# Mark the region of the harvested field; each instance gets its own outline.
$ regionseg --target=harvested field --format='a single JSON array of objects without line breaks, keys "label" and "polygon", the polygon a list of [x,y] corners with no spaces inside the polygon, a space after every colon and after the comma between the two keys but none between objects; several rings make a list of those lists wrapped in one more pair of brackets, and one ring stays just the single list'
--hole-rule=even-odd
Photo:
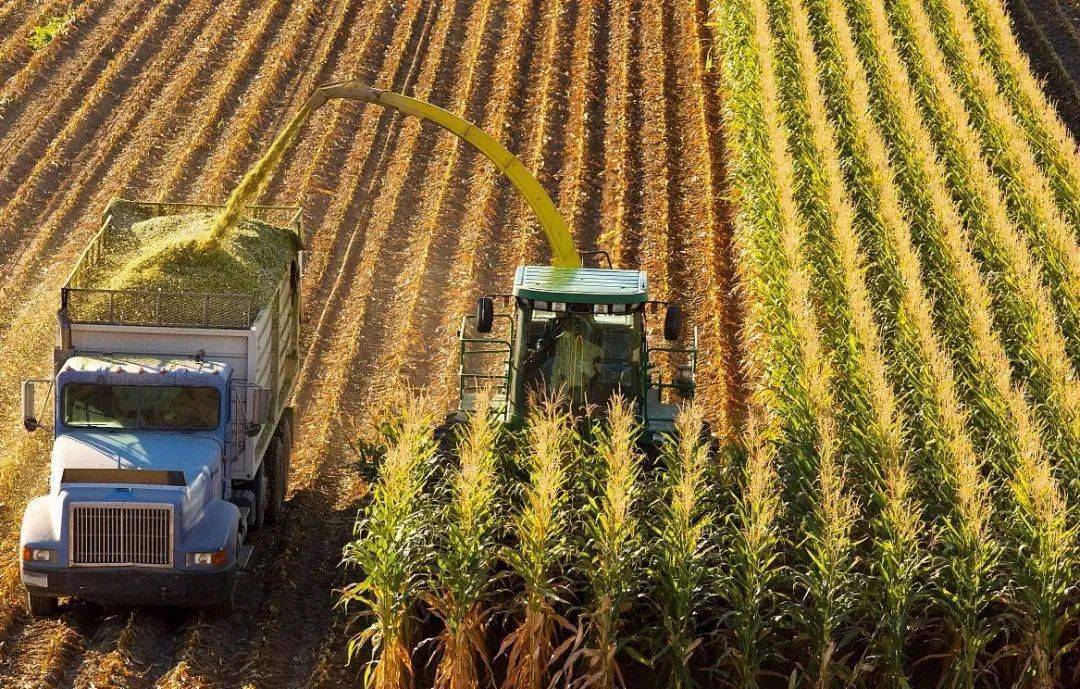
[{"label": "harvested field", "polygon": [[50,372],[57,292],[112,197],[220,202],[314,85],[347,76],[430,100],[481,124],[536,170],[589,249],[602,239],[629,263],[655,271],[659,297],[679,297],[686,304],[709,352],[701,387],[710,405],[735,411],[740,407],[734,354],[737,313],[732,303],[716,85],[705,71],[708,46],[704,3],[687,0],[656,9],[642,0],[562,2],[469,0],[179,1],[81,0],[70,4],[77,18],[69,31],[36,52],[17,39],[61,3],[11,2],[0,5],[0,405],[5,420],[0,437],[0,687],[355,687],[360,667],[342,667],[347,634],[332,591],[348,581],[338,563],[366,488],[351,441],[402,383],[431,386],[443,406],[452,403],[454,335],[460,316],[480,292],[506,290],[517,261],[546,259],[543,240],[525,208],[495,170],[447,134],[377,109],[345,104],[324,108],[308,126],[262,201],[303,206],[312,249],[306,276],[305,363],[296,402],[299,417],[287,522],[257,535],[255,561],[241,582],[240,614],[226,621],[180,611],[105,609],[76,601],[55,620],[32,622],[21,609],[14,553],[23,506],[47,486],[47,434],[25,435],[17,425],[18,379]]},{"label": "harvested field", "polygon": [[1068,124],[1074,135],[1080,130],[1080,64],[1080,6],[1070,0],[1006,0],[1006,5],[1021,46],[1030,58],[1034,74],[1044,81],[1047,94],[1055,101],[1062,118]]}]

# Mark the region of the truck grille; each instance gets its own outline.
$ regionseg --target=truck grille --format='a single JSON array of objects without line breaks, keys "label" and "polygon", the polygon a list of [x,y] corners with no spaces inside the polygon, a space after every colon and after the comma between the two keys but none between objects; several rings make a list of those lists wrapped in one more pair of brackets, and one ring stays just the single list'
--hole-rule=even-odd
[{"label": "truck grille", "polygon": [[71,564],[77,566],[136,566],[167,567],[172,565],[172,507],[168,505],[80,503],[71,505]]}]

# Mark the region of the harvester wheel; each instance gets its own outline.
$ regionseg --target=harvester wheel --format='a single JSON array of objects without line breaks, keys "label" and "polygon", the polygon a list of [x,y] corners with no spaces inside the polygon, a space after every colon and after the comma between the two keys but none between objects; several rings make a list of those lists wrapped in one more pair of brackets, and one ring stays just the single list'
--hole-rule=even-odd
[{"label": "harvester wheel", "polygon": [[36,595],[27,593],[27,607],[31,616],[35,618],[46,617],[54,615],[58,609],[58,597]]},{"label": "harvester wheel", "polygon": [[284,508],[284,501],[288,477],[287,468],[286,446],[280,432],[272,440],[264,465],[269,464],[267,495],[267,501],[265,513],[265,523],[272,525],[278,523],[283,516]]}]

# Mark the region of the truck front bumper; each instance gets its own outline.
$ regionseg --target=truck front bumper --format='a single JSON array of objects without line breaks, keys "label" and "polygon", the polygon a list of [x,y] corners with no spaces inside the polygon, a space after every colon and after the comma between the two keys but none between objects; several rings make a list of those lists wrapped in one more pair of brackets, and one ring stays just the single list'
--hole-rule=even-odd
[{"label": "truck front bumper", "polygon": [[236,585],[237,571],[235,566],[229,569],[210,572],[198,572],[178,570],[155,570],[124,568],[76,568],[40,570],[25,566],[22,571],[23,583],[29,593],[42,596],[75,597],[104,605],[155,605],[185,607],[205,607],[226,604],[231,598]]}]

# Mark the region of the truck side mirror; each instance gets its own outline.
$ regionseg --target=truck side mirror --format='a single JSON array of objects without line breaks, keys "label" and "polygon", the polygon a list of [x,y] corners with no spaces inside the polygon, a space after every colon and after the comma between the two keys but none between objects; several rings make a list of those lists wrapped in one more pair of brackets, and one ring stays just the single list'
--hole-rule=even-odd
[{"label": "truck side mirror", "polygon": [[248,426],[249,432],[254,428],[256,434],[260,428],[269,422],[270,418],[270,389],[262,387],[257,387],[252,390],[252,401],[249,413]]},{"label": "truck side mirror", "polygon": [[36,417],[35,390],[34,381],[30,380],[24,380],[22,384],[21,403],[22,401],[22,417],[23,425],[26,431],[32,432],[40,428],[40,424]]},{"label": "truck side mirror", "polygon": [[667,306],[664,322],[664,338],[668,341],[676,341],[681,337],[683,326],[683,317],[682,312],[679,306],[673,304]]},{"label": "truck side mirror", "polygon": [[480,298],[477,303],[476,316],[476,332],[483,334],[487,334],[492,331],[494,314],[494,306],[492,297],[485,296]]}]

